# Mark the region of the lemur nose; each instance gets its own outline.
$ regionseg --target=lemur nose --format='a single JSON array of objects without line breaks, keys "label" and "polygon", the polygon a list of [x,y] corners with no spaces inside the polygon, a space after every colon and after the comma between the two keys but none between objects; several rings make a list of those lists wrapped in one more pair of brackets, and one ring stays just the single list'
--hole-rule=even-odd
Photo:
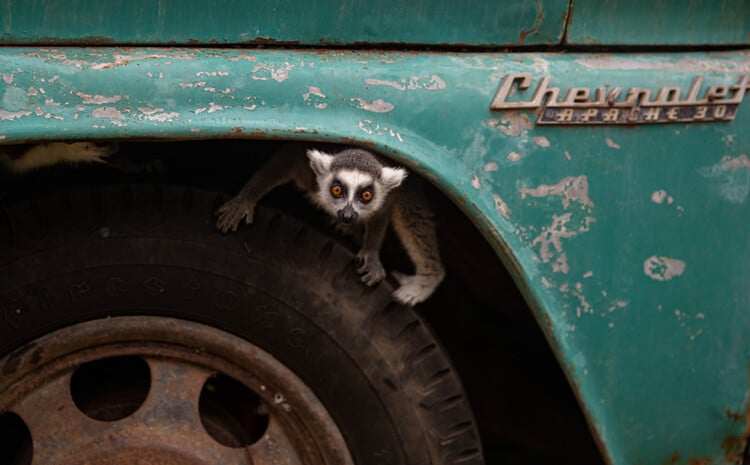
[{"label": "lemur nose", "polygon": [[347,205],[346,207],[338,211],[337,215],[339,220],[340,221],[345,224],[350,224],[357,220],[359,214],[350,206],[352,205]]}]

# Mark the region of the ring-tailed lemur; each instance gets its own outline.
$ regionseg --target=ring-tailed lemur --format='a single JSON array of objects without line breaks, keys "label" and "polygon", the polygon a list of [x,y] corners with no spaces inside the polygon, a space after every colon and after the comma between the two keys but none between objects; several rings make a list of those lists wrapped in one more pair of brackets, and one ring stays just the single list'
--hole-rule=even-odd
[{"label": "ring-tailed lemur", "polygon": [[286,146],[259,169],[247,182],[238,194],[216,210],[218,216],[217,227],[223,232],[236,231],[240,222],[252,223],[256,203],[275,187],[291,182],[307,194],[309,199],[345,226],[364,225],[364,233],[361,249],[357,255],[358,271],[364,284],[374,286],[387,275],[378,256],[389,224],[391,224],[415,266],[415,276],[396,272],[391,273],[401,286],[392,295],[398,302],[411,306],[426,300],[440,284],[445,274],[438,249],[433,213],[419,190],[403,183],[407,175],[406,169],[385,166],[374,154],[361,149],[347,149],[335,154],[329,154],[316,150],[308,150],[306,158],[303,149],[296,146]]},{"label": "ring-tailed lemur", "polygon": [[98,143],[87,141],[81,142],[54,142],[25,145],[0,145],[0,166],[10,173],[18,175],[26,173],[30,171],[60,163],[84,163],[93,162],[104,163],[105,159],[117,151],[118,147],[117,143]]}]

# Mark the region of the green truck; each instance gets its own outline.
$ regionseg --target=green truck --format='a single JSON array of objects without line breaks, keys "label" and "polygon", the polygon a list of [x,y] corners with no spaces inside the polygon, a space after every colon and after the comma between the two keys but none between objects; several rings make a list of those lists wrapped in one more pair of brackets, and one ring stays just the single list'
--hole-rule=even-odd
[{"label": "green truck", "polygon": [[[15,161],[35,148],[84,143],[118,148],[101,163],[62,164],[19,174],[6,169],[0,181],[0,464],[359,464],[606,463],[614,465],[748,464],[750,341],[750,125],[750,3],[744,0],[708,1],[581,0],[435,1],[248,2],[236,0],[0,1],[0,155]],[[447,277],[433,297],[411,309],[392,302],[393,277],[370,289],[355,274],[356,242],[336,231],[293,187],[282,187],[261,201],[253,223],[226,235],[216,228],[215,210],[288,141],[311,147],[361,147],[409,169],[433,205]],[[382,255],[387,271],[411,269],[399,242],[387,236]]]}]

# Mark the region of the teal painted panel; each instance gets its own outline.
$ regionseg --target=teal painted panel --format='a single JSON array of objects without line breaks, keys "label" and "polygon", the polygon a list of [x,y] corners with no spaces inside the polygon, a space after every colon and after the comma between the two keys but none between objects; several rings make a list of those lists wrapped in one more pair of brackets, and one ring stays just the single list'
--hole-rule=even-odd
[{"label": "teal painted panel", "polygon": [[448,0],[417,1],[409,0],[366,1],[362,0],[265,1],[227,0],[125,0],[113,1],[79,0],[52,1],[36,0],[0,0],[0,43],[11,44],[53,43],[90,44],[239,44],[276,42],[307,45],[394,44],[512,45],[556,44],[561,41],[569,0],[507,0],[500,2],[477,0],[459,3]]},{"label": "teal painted panel", "polygon": [[567,43],[586,45],[640,45],[644,46],[673,45],[719,45],[750,44],[750,3],[746,0],[674,0],[664,1],[642,0],[573,0],[572,13],[567,31]]},{"label": "teal painted panel", "polygon": [[536,115],[525,111],[490,111],[490,103],[505,75],[528,72],[534,80],[529,90],[514,89],[512,100],[527,99],[543,76],[565,96],[567,88],[640,87],[655,95],[662,86],[678,86],[683,99],[696,76],[705,78],[697,97],[702,98],[708,86],[734,86],[750,73],[750,51],[672,54],[470,54],[276,50],[65,48],[55,49],[3,48],[0,57],[0,143],[53,139],[269,137],[354,142],[375,148],[421,173],[445,191],[474,221],[514,275],[581,400],[606,456],[616,465],[715,464],[733,463],[747,426],[750,310],[750,102],[742,102],[732,122],[622,126],[535,126]]}]

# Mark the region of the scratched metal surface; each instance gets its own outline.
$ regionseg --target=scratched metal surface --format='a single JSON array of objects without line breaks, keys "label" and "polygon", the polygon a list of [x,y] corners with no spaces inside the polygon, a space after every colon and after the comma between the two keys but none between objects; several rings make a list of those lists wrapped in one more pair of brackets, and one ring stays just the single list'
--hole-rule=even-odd
[{"label": "scratched metal surface", "polygon": [[750,202],[750,102],[743,102],[732,122],[594,127],[535,126],[533,113],[489,111],[496,90],[505,74],[527,72],[536,77],[551,76],[551,85],[560,87],[637,86],[657,91],[660,86],[681,86],[684,95],[696,75],[705,76],[705,85],[732,85],[750,72],[750,52],[653,55],[435,54],[327,51],[64,48],[58,49],[4,48],[0,53],[0,142],[9,143],[41,139],[269,137],[354,142],[373,147],[413,168],[439,186],[470,216],[509,267],[540,322],[580,398],[606,454],[615,465],[679,463],[706,458],[705,464],[729,463],[739,451],[747,424],[750,305]]},{"label": "scratched metal surface", "polygon": [[286,1],[208,0],[140,0],[118,1],[77,0],[73,1],[13,0],[0,0],[0,43],[13,44],[51,43],[94,44],[183,44],[290,43],[303,45],[390,44],[515,45],[556,44],[561,42],[569,0],[505,1],[501,3],[473,0],[459,4],[450,0],[434,0],[427,2],[396,0],[375,1],[353,0],[317,0],[313,2]]},{"label": "scratched metal surface", "polygon": [[641,45],[645,46],[666,45],[717,45],[750,44],[750,3],[746,0],[696,0],[686,1],[680,0],[664,1],[642,0],[573,0],[573,7],[566,35],[567,43],[589,45]]}]

